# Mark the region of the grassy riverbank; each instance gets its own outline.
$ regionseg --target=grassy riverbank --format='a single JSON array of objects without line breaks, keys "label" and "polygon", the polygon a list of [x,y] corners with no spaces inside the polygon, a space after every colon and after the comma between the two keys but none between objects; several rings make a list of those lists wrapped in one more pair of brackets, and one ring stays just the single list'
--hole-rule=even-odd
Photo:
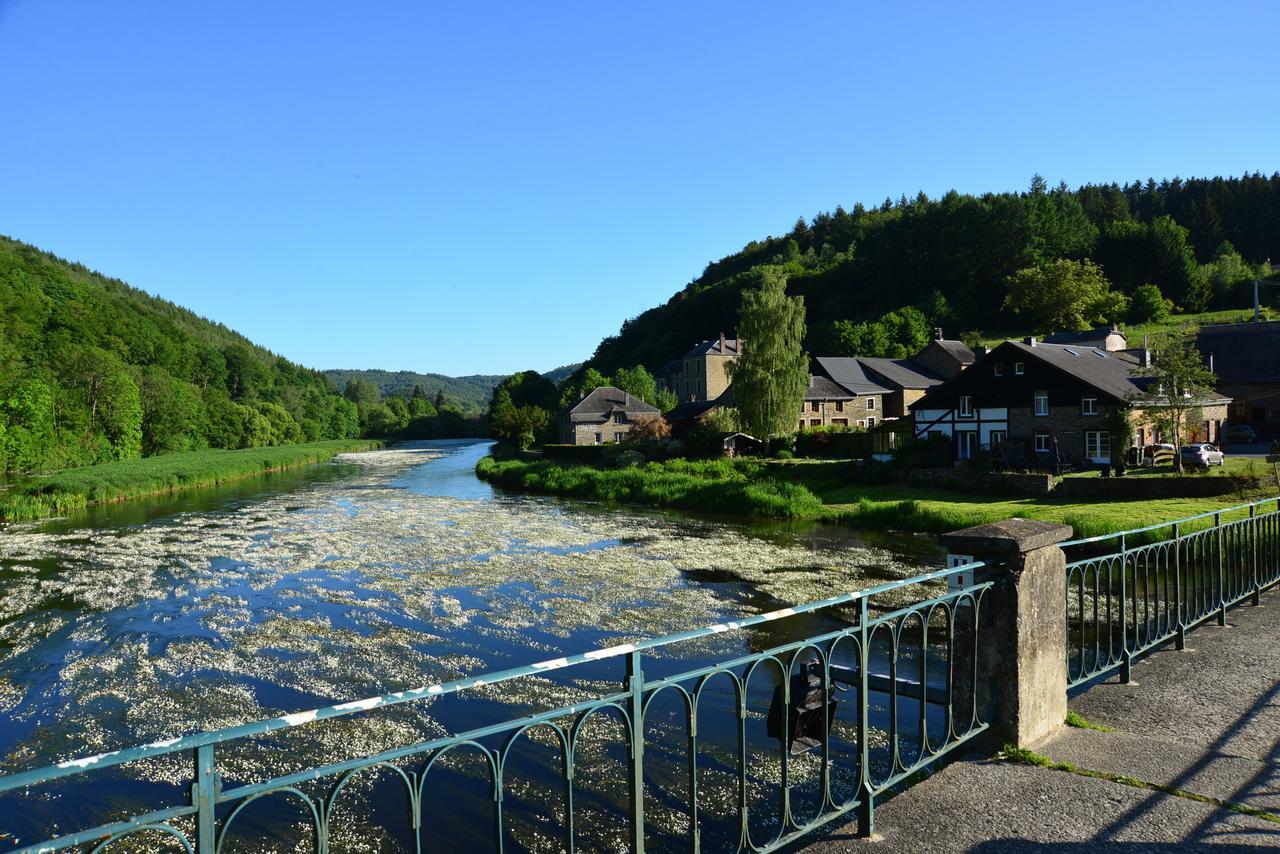
[{"label": "grassy riverbank", "polygon": [[1168,522],[1266,496],[1116,500],[1087,501],[1050,498],[1015,498],[974,495],[896,484],[869,485],[852,483],[848,462],[792,462],[746,460],[672,461],[618,469],[559,462],[484,459],[477,465],[478,476],[509,488],[532,492],[730,515],[825,520],[868,530],[939,533],[1016,516],[1070,524],[1079,536],[1095,536]]},{"label": "grassy riverbank", "polygon": [[384,444],[376,440],[331,440],[303,444],[234,450],[212,449],[107,463],[65,470],[16,485],[0,499],[0,521],[11,522],[61,515],[100,503],[121,501],[219,484],[264,473],[327,461],[339,453],[371,449]]}]

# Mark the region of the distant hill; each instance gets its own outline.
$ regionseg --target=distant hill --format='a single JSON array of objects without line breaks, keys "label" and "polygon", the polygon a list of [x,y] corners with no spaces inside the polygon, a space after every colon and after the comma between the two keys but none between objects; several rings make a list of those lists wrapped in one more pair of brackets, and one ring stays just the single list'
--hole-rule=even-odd
[{"label": "distant hill", "polygon": [[[376,385],[384,397],[394,395],[409,397],[416,385],[421,385],[431,399],[439,392],[466,414],[478,414],[486,410],[494,388],[504,379],[506,375],[473,375],[454,377],[432,373],[418,373],[410,371],[389,371],[374,369],[333,369],[324,371],[325,376],[341,391],[350,379],[359,379]],[[576,364],[557,368],[543,375],[557,384],[573,373],[580,365]]]},{"label": "distant hill", "polygon": [[10,238],[0,237],[0,471],[20,472],[61,468],[182,450],[247,447],[355,437],[360,430],[357,407],[335,392],[323,375],[284,359],[223,325],[109,277]]}]

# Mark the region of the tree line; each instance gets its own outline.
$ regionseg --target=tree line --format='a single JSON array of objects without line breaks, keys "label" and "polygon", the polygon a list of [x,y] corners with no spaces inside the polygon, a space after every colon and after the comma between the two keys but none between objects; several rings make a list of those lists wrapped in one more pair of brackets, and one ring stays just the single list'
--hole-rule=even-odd
[{"label": "tree line", "polygon": [[[1239,177],[1051,187],[1037,175],[1026,192],[903,197],[871,209],[860,205],[798,220],[788,234],[748,243],[741,251],[708,265],[702,274],[660,305],[624,322],[618,334],[604,339],[586,365],[604,375],[637,363],[653,371],[717,329],[733,330],[742,292],[762,287],[765,267],[779,268],[786,277],[788,294],[803,297],[807,308],[806,348],[825,355],[897,356],[914,352],[935,326],[975,337],[1025,329],[1055,331],[1108,320],[1143,322],[1174,309],[1188,312],[1248,306],[1254,276],[1270,274],[1269,259],[1280,259],[1280,174],[1255,174]],[[1041,309],[1033,295],[1064,284],[1083,296],[1091,307],[1077,315]]]}]

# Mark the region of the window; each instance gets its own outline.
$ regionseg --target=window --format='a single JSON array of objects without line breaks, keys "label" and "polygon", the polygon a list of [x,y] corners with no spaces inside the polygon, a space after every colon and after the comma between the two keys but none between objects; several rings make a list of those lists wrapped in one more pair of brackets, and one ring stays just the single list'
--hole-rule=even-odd
[{"label": "window", "polygon": [[990,434],[990,444],[992,448],[1002,446],[1005,442],[1007,435],[1007,431],[1001,430],[993,430]]},{"label": "window", "polygon": [[1024,363],[1019,361],[1014,363],[1014,371],[1015,375],[1024,375],[1025,371]]},{"label": "window", "polygon": [[819,412],[819,403],[816,401],[810,401],[810,412]]},{"label": "window", "polygon": [[603,434],[599,432],[594,433],[594,443],[597,445],[603,444]]},{"label": "window", "polygon": [[835,404],[835,411],[838,413],[844,413],[844,401],[837,401]]},{"label": "window", "polygon": [[866,400],[866,407],[867,411],[876,411],[876,397],[867,397]]},{"label": "window", "polygon": [[1086,396],[1082,398],[1082,414],[1086,416],[1098,415],[1097,402],[1096,396]]},{"label": "window", "polygon": [[1085,431],[1085,457],[1094,462],[1110,462],[1111,454],[1111,437],[1108,431]]},{"label": "window", "polygon": [[866,425],[868,429],[875,427],[876,423],[875,417],[869,416],[866,420]]},{"label": "window", "polygon": [[1037,416],[1045,416],[1049,415],[1049,404],[1047,391],[1038,391],[1034,392],[1034,414]]},{"label": "window", "polygon": [[618,424],[619,425],[627,423],[627,417],[625,412],[615,412],[613,420],[614,424]]},{"label": "window", "polygon": [[971,396],[966,395],[959,398],[959,417],[966,418],[972,418],[974,414]]},{"label": "window", "polygon": [[625,432],[618,431],[614,433],[614,442],[619,444],[623,442],[626,435]]},{"label": "window", "polygon": [[1042,431],[1036,433],[1034,437],[1034,450],[1038,453],[1044,453],[1050,451],[1050,434]]},{"label": "window", "polygon": [[993,367],[994,376],[1000,377],[1004,375],[1004,367],[1005,367],[1003,363],[996,363]]},{"label": "window", "polygon": [[848,418],[833,418],[830,424],[837,426],[848,426]]},{"label": "window", "polygon": [[821,426],[821,419],[810,419],[810,426]]}]

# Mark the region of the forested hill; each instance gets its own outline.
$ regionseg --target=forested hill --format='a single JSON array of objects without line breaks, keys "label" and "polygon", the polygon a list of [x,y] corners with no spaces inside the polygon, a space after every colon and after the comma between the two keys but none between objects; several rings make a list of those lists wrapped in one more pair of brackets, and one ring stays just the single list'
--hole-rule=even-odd
[{"label": "forested hill", "polygon": [[[396,395],[409,398],[417,387],[421,387],[431,399],[441,394],[455,404],[464,414],[477,415],[487,410],[491,394],[506,375],[473,375],[453,377],[432,373],[417,373],[409,371],[331,369],[324,372],[337,388],[344,389],[350,380],[357,379],[375,385],[384,397]],[[580,366],[575,364],[554,369],[542,375],[556,384],[571,374]]]},{"label": "forested hill", "polygon": [[237,333],[174,304],[14,240],[0,236],[0,471],[43,470],[197,448],[234,448],[356,436],[361,431],[356,405],[340,396],[321,373],[297,365],[258,346]]},{"label": "forested hill", "polygon": [[1175,308],[1185,311],[1246,306],[1251,295],[1248,283],[1268,258],[1280,261],[1280,174],[1254,174],[1238,178],[1189,179],[1050,188],[1037,176],[1027,192],[905,198],[869,210],[860,205],[798,220],[790,233],[748,243],[741,251],[708,265],[704,272],[663,304],[623,323],[620,333],[603,340],[587,365],[605,374],[640,363],[655,371],[699,340],[734,331],[741,291],[758,283],[760,265],[782,265],[788,277],[788,291],[806,298],[809,351],[840,355],[894,355],[910,346],[920,330],[942,325],[949,335],[1002,332],[1035,325],[1044,318],[1015,317],[1003,308],[1014,273],[1031,269],[1024,281],[1098,280],[1097,273],[1125,299],[1097,301],[1098,317],[1124,309],[1149,313]]}]

